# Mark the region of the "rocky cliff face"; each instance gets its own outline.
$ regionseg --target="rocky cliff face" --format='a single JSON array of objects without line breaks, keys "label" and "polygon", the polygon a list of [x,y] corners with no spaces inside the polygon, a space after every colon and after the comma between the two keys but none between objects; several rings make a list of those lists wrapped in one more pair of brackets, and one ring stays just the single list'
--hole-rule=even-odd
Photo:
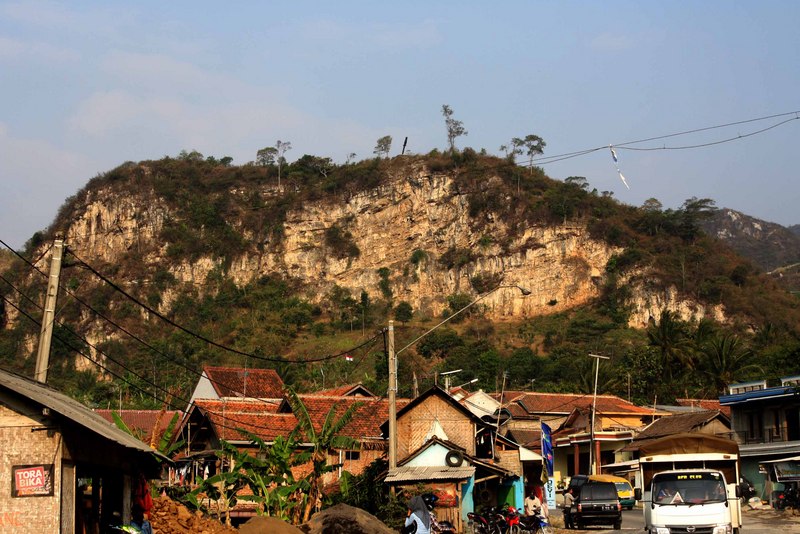
[{"label": "rocky cliff face", "polygon": [[[310,203],[287,214],[282,243],[259,252],[254,249],[235,257],[226,271],[240,285],[266,274],[277,273],[302,280],[309,300],[318,301],[335,285],[349,289],[356,297],[364,289],[371,295],[381,295],[379,269],[388,269],[390,285],[395,302],[408,301],[415,310],[433,316],[445,309],[447,295],[455,293],[476,294],[470,282],[476,275],[492,275],[501,287],[482,298],[488,316],[494,320],[517,319],[556,312],[587,304],[600,293],[608,260],[621,250],[591,238],[585,226],[570,224],[554,226],[532,226],[512,234],[502,222],[488,215],[488,221],[478,225],[470,218],[466,196],[453,193],[451,178],[417,169],[413,173],[395,176],[387,185],[351,196],[337,203],[322,201]],[[165,257],[166,245],[157,241],[166,220],[173,215],[167,205],[149,188],[125,196],[108,186],[89,192],[68,229],[67,242],[77,254],[88,261],[101,260],[112,264],[126,257],[136,256],[146,265],[166,267],[181,283],[203,284],[208,274],[221,266],[220,262],[204,257],[191,262],[172,263]],[[697,304],[682,301],[675,291],[657,291],[640,281],[634,285],[632,326],[643,327],[651,316],[657,318],[663,308],[690,320],[710,313],[721,318],[722,309],[709,310]],[[325,231],[335,226],[347,231],[360,254],[342,254],[326,245]],[[471,260],[458,267],[447,268],[438,259],[449,249],[469,250]],[[161,309],[167,310],[175,294],[168,292],[162,300]],[[146,284],[147,280],[125,280],[127,285]],[[525,296],[515,285],[531,291]]]},{"label": "rocky cliff face", "polygon": [[725,208],[717,211],[713,218],[704,223],[703,228],[709,234],[727,243],[736,251],[762,269],[769,271],[782,267],[800,262],[800,235],[780,225],[757,219],[736,211]]}]

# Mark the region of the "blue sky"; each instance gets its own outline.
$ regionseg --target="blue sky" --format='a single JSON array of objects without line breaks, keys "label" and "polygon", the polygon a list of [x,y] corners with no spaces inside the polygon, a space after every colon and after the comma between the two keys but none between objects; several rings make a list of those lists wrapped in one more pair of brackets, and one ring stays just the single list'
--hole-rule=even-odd
[{"label": "blue sky", "polygon": [[[349,153],[369,158],[379,136],[392,135],[396,154],[407,135],[409,151],[420,153],[447,146],[441,106],[448,103],[469,132],[457,144],[495,153],[512,138],[534,133],[545,139],[547,156],[800,110],[797,91],[800,84],[800,3],[787,1],[621,2],[424,2],[412,0],[403,2],[55,2],[0,2],[0,238],[16,248],[51,223],[59,206],[94,176],[127,161],[155,159],[195,148],[207,156],[231,156],[238,165],[253,160],[257,150],[281,140],[292,142],[289,161],[309,153],[343,162]],[[797,166],[799,120],[792,120],[765,133],[698,150],[618,151],[620,167],[632,188],[628,191],[619,179],[608,149],[542,166],[551,177],[585,176],[592,186],[634,206],[654,196],[666,207],[678,207],[689,197],[711,197],[721,206],[785,225],[800,223]],[[654,148],[693,145],[744,135],[790,119],[791,115],[633,146]]]}]

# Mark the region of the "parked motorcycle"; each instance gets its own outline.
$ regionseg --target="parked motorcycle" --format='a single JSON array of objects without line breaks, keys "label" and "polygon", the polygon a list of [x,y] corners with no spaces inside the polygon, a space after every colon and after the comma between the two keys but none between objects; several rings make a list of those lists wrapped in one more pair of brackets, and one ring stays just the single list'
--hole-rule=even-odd
[{"label": "parked motorcycle", "polygon": [[471,529],[474,534],[491,534],[493,531],[488,519],[482,514],[475,512],[468,512],[467,516]]},{"label": "parked motorcycle", "polygon": [[754,486],[746,477],[740,476],[739,481],[740,494],[743,501],[746,502],[756,495],[756,491]]},{"label": "parked motorcycle", "polygon": [[798,495],[798,489],[796,484],[791,484],[786,486],[783,490],[773,492],[773,507],[779,510],[783,510],[789,508],[796,510],[800,508],[800,495]]}]

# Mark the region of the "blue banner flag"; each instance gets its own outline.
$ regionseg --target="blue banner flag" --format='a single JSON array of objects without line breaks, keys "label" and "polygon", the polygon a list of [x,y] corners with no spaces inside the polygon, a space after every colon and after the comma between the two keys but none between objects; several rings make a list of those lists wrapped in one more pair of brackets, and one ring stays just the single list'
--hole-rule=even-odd
[{"label": "blue banner flag", "polygon": [[543,460],[543,470],[549,478],[553,476],[554,463],[553,448],[551,433],[551,428],[545,423],[541,421],[541,448]]}]

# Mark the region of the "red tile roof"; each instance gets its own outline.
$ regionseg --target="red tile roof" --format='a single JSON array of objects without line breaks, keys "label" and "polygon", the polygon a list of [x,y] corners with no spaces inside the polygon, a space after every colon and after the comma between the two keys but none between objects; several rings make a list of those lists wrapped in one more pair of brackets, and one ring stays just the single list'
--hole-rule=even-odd
[{"label": "red tile roof", "polygon": [[211,399],[195,400],[195,406],[205,414],[214,426],[219,438],[229,441],[248,441],[248,437],[238,429],[243,429],[256,435],[267,442],[273,441],[277,436],[287,436],[297,425],[297,421],[293,414],[276,414],[279,402],[275,401],[263,401],[256,399]]},{"label": "red tile roof", "polygon": [[353,384],[349,384],[340,386],[335,388],[327,389],[311,393],[309,393],[315,395],[334,396],[348,396],[360,395],[364,396],[375,397],[375,395],[367,389],[360,383]]},{"label": "red tile roof", "polygon": [[215,390],[220,397],[246,397],[269,398],[282,398],[284,384],[282,380],[274,369],[252,369],[217,367],[205,366],[204,372],[211,382]]},{"label": "red tile roof", "polygon": [[721,406],[721,405],[718,399],[713,399],[709,400],[705,399],[676,399],[676,403],[680,406],[696,408],[700,410],[718,410],[730,418],[731,415],[729,406]]},{"label": "red tile roof", "polygon": [[[350,422],[343,428],[341,435],[357,439],[381,437],[381,425],[388,420],[388,400],[381,398],[327,396],[303,394],[298,396],[304,404],[316,431],[321,430],[331,406],[336,405],[336,418],[340,417],[348,407],[356,403],[361,403]],[[410,401],[406,399],[397,399],[396,403],[398,412]]]},{"label": "red tile roof", "polygon": [[[162,410],[114,410],[96,409],[95,412],[105,419],[113,424],[112,412],[116,412],[129,429],[136,433],[140,439],[149,441],[152,431]],[[164,412],[159,421],[159,436],[164,432],[175,414],[179,414],[182,412],[169,410]]]},{"label": "red tile roof", "polygon": [[[256,399],[235,399],[227,398],[216,400],[196,400],[195,405],[205,413],[216,428],[217,435],[222,439],[248,441],[246,435],[236,429],[241,428],[256,435],[269,442],[280,436],[287,436],[299,423],[293,413],[276,413],[280,402],[267,402]],[[348,407],[355,403],[361,403],[353,418],[342,430],[339,434],[362,441],[381,436],[380,426],[388,419],[388,400],[377,398],[326,396],[310,394],[301,394],[300,398],[304,404],[316,431],[320,431],[331,407],[337,405],[335,416],[340,417]],[[398,410],[408,402],[406,399],[397,399]]]},{"label": "red tile roof", "polygon": [[[504,396],[508,407],[513,416],[548,414],[567,414],[576,408],[585,408],[593,404],[593,396],[589,394],[568,394],[533,392],[507,392]],[[597,395],[596,407],[598,412],[623,414],[652,415],[652,409],[638,406],[616,396],[612,395]]]}]

